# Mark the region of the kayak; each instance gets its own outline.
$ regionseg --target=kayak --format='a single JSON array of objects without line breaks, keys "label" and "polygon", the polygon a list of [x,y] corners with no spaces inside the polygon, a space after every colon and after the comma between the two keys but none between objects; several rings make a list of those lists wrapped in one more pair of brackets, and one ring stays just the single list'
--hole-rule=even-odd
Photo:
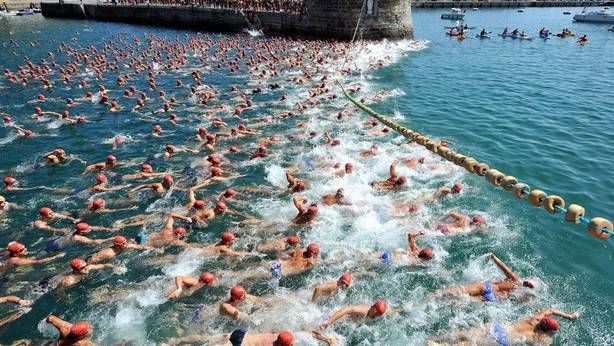
[{"label": "kayak", "polygon": [[521,40],[532,40],[533,38],[529,36],[515,36],[517,37],[513,37]]},{"label": "kayak", "polygon": [[549,35],[539,35],[539,38],[544,39],[550,39]]},{"label": "kayak", "polygon": [[458,33],[452,33],[446,32],[446,35],[454,37],[457,36],[461,35]]},{"label": "kayak", "polygon": [[504,38],[508,37],[513,38],[515,38],[515,35],[511,34],[512,33],[502,34],[503,33],[497,35]]},{"label": "kayak", "polygon": [[469,27],[465,28],[464,26],[444,26],[445,29],[458,29],[469,30],[477,28],[475,27]]},{"label": "kayak", "polygon": [[486,35],[484,35],[476,34],[475,37],[481,39],[490,39],[490,36]]}]

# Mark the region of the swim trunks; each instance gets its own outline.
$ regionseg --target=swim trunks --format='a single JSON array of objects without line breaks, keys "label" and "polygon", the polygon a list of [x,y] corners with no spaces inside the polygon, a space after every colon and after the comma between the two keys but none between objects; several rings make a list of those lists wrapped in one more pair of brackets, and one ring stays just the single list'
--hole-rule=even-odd
[{"label": "swim trunks", "polygon": [[507,337],[507,333],[505,329],[502,325],[498,323],[494,323],[493,325],[492,334],[493,337],[499,346],[509,346],[508,338]]},{"label": "swim trunks", "polygon": [[138,234],[135,238],[135,240],[138,244],[143,245],[147,242],[147,235],[145,234]]},{"label": "swim trunks", "polygon": [[281,264],[278,262],[274,262],[271,266],[271,271],[272,277],[278,279],[282,278]]},{"label": "swim trunks", "polygon": [[487,281],[484,285],[484,289],[482,290],[481,295],[484,299],[485,301],[492,302],[496,301],[496,297],[493,291],[493,287],[492,283]]},{"label": "swim trunks", "polygon": [[229,340],[231,342],[232,346],[241,346],[244,338],[246,334],[246,331],[242,329],[235,329],[231,334]]},{"label": "swim trunks", "polygon": [[46,249],[47,252],[57,252],[61,250],[62,250],[63,246],[62,241],[63,237],[56,237],[47,242]]},{"label": "swim trunks", "polygon": [[392,252],[391,254],[388,250],[384,251],[384,252],[381,257],[382,263],[387,265],[392,263],[392,258],[393,260]]}]

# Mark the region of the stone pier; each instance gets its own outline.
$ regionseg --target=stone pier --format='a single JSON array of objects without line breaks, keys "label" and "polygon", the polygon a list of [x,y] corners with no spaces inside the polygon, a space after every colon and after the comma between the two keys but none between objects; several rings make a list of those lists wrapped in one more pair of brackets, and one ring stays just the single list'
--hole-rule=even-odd
[{"label": "stone pier", "polygon": [[186,6],[126,5],[117,5],[102,3],[95,4],[62,2],[44,2],[40,4],[44,17],[88,19],[104,21],[186,28],[196,30],[239,32],[250,27],[250,23],[257,22],[261,30],[266,34],[341,39],[347,40],[352,39],[359,17],[360,21],[357,36],[364,39],[401,39],[413,37],[410,0],[305,0],[305,12],[301,14],[278,12],[250,11],[241,12],[232,10]]}]

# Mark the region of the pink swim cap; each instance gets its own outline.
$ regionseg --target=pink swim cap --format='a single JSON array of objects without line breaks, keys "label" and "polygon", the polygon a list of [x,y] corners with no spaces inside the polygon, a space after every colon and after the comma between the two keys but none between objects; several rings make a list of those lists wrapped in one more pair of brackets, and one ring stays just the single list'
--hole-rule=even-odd
[{"label": "pink swim cap", "polygon": [[96,181],[101,184],[107,182],[107,179],[105,175],[103,174],[98,174],[96,177]]}]

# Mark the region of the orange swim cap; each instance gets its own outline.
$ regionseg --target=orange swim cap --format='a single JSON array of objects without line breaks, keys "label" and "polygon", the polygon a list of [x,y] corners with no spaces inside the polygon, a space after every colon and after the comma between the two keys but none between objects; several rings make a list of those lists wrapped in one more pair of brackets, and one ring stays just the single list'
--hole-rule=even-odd
[{"label": "orange swim cap", "polygon": [[236,285],[231,288],[230,293],[232,299],[237,300],[241,299],[246,295],[246,291],[243,287],[239,285]]}]

